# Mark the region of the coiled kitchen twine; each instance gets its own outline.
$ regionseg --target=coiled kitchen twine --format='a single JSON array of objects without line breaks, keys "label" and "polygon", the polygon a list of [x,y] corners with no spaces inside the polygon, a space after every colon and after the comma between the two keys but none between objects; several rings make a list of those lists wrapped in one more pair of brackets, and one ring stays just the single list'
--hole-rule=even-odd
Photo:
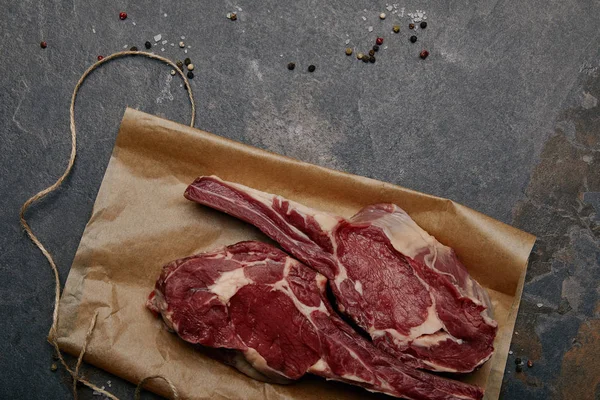
[{"label": "coiled kitchen twine", "polygon": [[[53,318],[50,332],[51,342],[55,349],[57,357],[65,369],[73,377],[73,386],[74,398],[78,399],[77,388],[77,382],[81,383],[113,400],[119,400],[116,396],[101,388],[79,375],[79,369],[88,344],[94,329],[98,313],[96,312],[92,318],[80,353],[74,370],[70,368],[64,359],[57,342],[58,332],[58,319],[61,288],[57,266],[51,254],[33,232],[25,217],[25,213],[32,204],[40,200],[57,189],[69,175],[74,164],[77,152],[76,145],[76,129],[74,115],[75,103],[79,89],[89,74],[104,64],[112,60],[128,56],[141,56],[161,61],[171,66],[183,79],[189,98],[191,106],[191,116],[190,127],[194,126],[196,109],[193,95],[187,77],[171,60],[155,54],[139,51],[122,51],[110,55],[96,62],[85,71],[78,81],[73,92],[70,104],[70,117],[71,151],[67,166],[61,176],[51,185],[32,196],[22,206],[20,212],[20,223],[28,236],[46,258],[53,272],[55,284]],[[167,383],[175,400],[179,399],[178,393],[172,382],[168,379],[158,375],[145,377],[137,386],[134,398],[138,400],[140,396],[143,384],[150,380],[161,379]]]}]

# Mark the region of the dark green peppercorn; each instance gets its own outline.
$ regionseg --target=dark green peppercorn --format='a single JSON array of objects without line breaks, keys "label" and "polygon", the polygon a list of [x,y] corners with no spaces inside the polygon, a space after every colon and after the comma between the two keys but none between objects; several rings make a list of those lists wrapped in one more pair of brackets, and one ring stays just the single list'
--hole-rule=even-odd
[{"label": "dark green peppercorn", "polygon": [[375,52],[372,48],[369,52],[370,57],[371,56],[374,56],[375,54]]},{"label": "dark green peppercorn", "polygon": [[184,67],[183,62],[179,60],[176,63],[177,67],[181,70],[183,71]]},{"label": "dark green peppercorn", "polygon": [[184,63],[185,65],[189,65],[191,63],[191,59],[188,57],[189,58],[185,58]]},{"label": "dark green peppercorn", "polygon": [[194,77],[194,75],[192,71],[188,71],[187,73],[187,77],[190,79],[193,79]]},{"label": "dark green peppercorn", "polygon": [[365,56],[367,55],[363,56],[362,60],[364,63],[368,63],[369,61],[370,56]]},{"label": "dark green peppercorn", "polygon": [[417,36],[413,36],[415,35],[411,36],[409,40],[411,41],[409,42],[415,43],[417,40]]},{"label": "dark green peppercorn", "polygon": [[314,65],[310,65],[308,68],[308,71],[312,73],[313,72],[315,71],[316,67]]},{"label": "dark green peppercorn", "polygon": [[147,41],[145,43],[145,47],[146,49],[150,49],[152,46],[151,42]]},{"label": "dark green peppercorn", "polygon": [[294,70],[295,68],[295,63],[291,62],[287,65],[288,70]]},{"label": "dark green peppercorn", "polygon": [[373,45],[372,49],[376,52],[379,50],[379,46],[377,45]]},{"label": "dark green peppercorn", "polygon": [[138,51],[138,48],[136,46],[132,46],[130,49],[130,51]]},{"label": "dark green peppercorn", "polygon": [[518,357],[514,360],[515,364],[520,365],[522,363],[522,359]]},{"label": "dark green peppercorn", "polygon": [[427,26],[427,22],[423,21],[420,24],[420,28],[423,29],[425,29]]},{"label": "dark green peppercorn", "polygon": [[517,373],[521,373],[522,371],[523,370],[521,365],[517,365],[516,367],[516,371]]},{"label": "dark green peppercorn", "polygon": [[370,56],[369,58],[369,62],[374,63],[376,62],[376,58],[374,56]]}]

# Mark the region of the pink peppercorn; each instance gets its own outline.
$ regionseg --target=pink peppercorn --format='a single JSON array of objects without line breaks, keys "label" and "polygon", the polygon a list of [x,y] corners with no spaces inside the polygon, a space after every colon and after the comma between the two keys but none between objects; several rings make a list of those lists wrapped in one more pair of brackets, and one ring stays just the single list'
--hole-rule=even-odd
[{"label": "pink peppercorn", "polygon": [[426,50],[424,50],[420,53],[420,57],[423,59],[427,58],[429,54],[430,53]]},{"label": "pink peppercorn", "polygon": [[376,40],[376,44],[378,45],[382,45],[384,39],[382,37],[378,37]]},{"label": "pink peppercorn", "polygon": [[40,44],[40,46],[43,50],[44,49],[47,47],[47,43],[46,41],[42,41]]},{"label": "pink peppercorn", "polygon": [[120,12],[119,17],[121,20],[125,20],[127,17],[127,13],[125,12]]},{"label": "pink peppercorn", "polygon": [[97,57],[98,61],[100,61],[104,59],[105,58],[101,55],[98,55]]}]

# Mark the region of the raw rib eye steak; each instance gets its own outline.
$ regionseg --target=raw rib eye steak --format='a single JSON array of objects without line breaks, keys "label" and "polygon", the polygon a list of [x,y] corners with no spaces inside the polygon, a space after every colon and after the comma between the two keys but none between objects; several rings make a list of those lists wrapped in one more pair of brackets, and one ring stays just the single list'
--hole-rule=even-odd
[{"label": "raw rib eye steak", "polygon": [[241,369],[239,361],[235,366],[252,377],[277,381],[294,380],[307,373],[364,387],[368,390],[411,399],[481,399],[484,393],[477,387],[439,377],[404,365],[357,334],[335,314],[325,296],[326,278],[270,245],[258,242],[242,242],[220,250],[178,260],[165,266],[147,303],[149,309],[161,314],[167,325],[186,341],[211,347],[236,350],[247,362]]},{"label": "raw rib eye steak", "polygon": [[227,213],[255,225],[295,257],[328,278],[340,310],[367,332],[378,347],[416,367],[438,371],[466,373],[472,371],[491,357],[498,324],[491,318],[489,298],[485,290],[471,277],[450,248],[443,245],[422,229],[400,208],[391,204],[378,204],[365,207],[350,219],[334,216],[273,195],[214,177],[200,177],[188,187],[185,193],[186,198]]}]

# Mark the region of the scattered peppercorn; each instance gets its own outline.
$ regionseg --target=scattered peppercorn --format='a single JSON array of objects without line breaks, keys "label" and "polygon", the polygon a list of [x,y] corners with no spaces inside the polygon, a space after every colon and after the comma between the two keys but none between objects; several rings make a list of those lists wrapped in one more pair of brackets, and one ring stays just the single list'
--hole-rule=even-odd
[{"label": "scattered peppercorn", "polygon": [[527,366],[530,368],[532,368],[534,364],[532,360],[528,360],[527,362]]},{"label": "scattered peppercorn", "polygon": [[287,65],[288,70],[294,70],[295,68],[295,63],[291,62]]},{"label": "scattered peppercorn", "polygon": [[372,48],[369,52],[370,57],[371,56],[374,56],[375,54],[375,52]]},{"label": "scattered peppercorn", "polygon": [[193,79],[194,77],[194,75],[192,71],[188,71],[187,73],[187,77],[190,79]]},{"label": "scattered peppercorn", "polygon": [[191,63],[187,65],[187,69],[190,71],[193,71],[194,69],[194,65]]},{"label": "scattered peppercorn", "polygon": [[361,60],[362,58],[363,60],[364,54],[359,52],[358,54],[357,52],[357,59]]},{"label": "scattered peppercorn", "polygon": [[237,19],[237,14],[235,13],[231,13],[230,16],[230,20],[232,21],[236,21]]},{"label": "scattered peppercorn", "polygon": [[378,37],[376,40],[376,44],[378,45],[382,45],[384,40],[382,37]]},{"label": "scattered peppercorn", "polygon": [[369,62],[369,58],[371,57],[364,55],[366,56],[363,56],[362,60],[364,63],[368,63]]},{"label": "scattered peppercorn", "polygon": [[409,29],[411,29],[411,30],[415,28],[415,27],[414,23],[410,23],[409,25]]},{"label": "scattered peppercorn", "polygon": [[52,363],[50,369],[53,372],[57,371],[58,368],[56,363]]},{"label": "scattered peppercorn", "polygon": [[423,50],[420,54],[420,56],[422,59],[426,59],[428,57],[429,53],[427,50]]},{"label": "scattered peppercorn", "polygon": [[518,357],[514,360],[515,364],[519,365],[522,364],[522,359]]},{"label": "scattered peppercorn", "polygon": [[127,13],[125,12],[120,12],[119,17],[121,20],[125,20],[127,17]]},{"label": "scattered peppercorn", "polygon": [[152,46],[151,42],[147,41],[145,43],[145,47],[146,49],[150,49]]},{"label": "scattered peppercorn", "polygon": [[345,54],[349,56],[352,55],[353,51],[352,48],[349,47],[345,49]]},{"label": "scattered peppercorn", "polygon": [[386,18],[386,14],[384,13],[380,13],[379,17],[382,21],[383,20]]},{"label": "scattered peppercorn", "polygon": [[410,37],[410,41],[413,43],[415,43],[417,40],[417,36],[414,35]]},{"label": "scattered peppercorn", "polygon": [[138,48],[136,46],[132,46],[130,49],[130,51],[138,51]]},{"label": "scattered peppercorn", "polygon": [[423,29],[425,29],[427,26],[427,22],[423,21],[420,24],[420,28]]},{"label": "scattered peppercorn", "polygon": [[314,65],[310,65],[308,68],[308,71],[312,73],[313,72],[315,71],[316,67]]},{"label": "scattered peppercorn", "polygon": [[98,61],[100,61],[104,59],[105,58],[101,55],[98,55],[97,58]]},{"label": "scattered peppercorn", "polygon": [[182,41],[179,42],[179,47],[181,48],[185,48],[185,43]]},{"label": "scattered peppercorn", "polygon": [[401,28],[397,25],[394,25],[393,28],[393,32],[395,33],[399,33],[400,29]]},{"label": "scattered peppercorn", "polygon": [[170,73],[173,77],[176,73],[176,71],[175,70],[171,70]]},{"label": "scattered peppercorn", "polygon": [[183,63],[181,61],[177,61],[176,64],[179,69],[183,71]]},{"label": "scattered peppercorn", "polygon": [[371,48],[376,52],[379,50],[379,46],[377,45],[375,45]]},{"label": "scattered peppercorn", "polygon": [[42,41],[40,44],[40,47],[43,49],[47,48],[47,43],[46,41]]},{"label": "scattered peppercorn", "polygon": [[376,62],[376,58],[372,55],[369,57],[369,61],[372,63],[375,63]]},{"label": "scattered peppercorn", "polygon": [[517,365],[516,367],[516,371],[517,373],[521,373],[522,371],[523,370],[521,365]]},{"label": "scattered peppercorn", "polygon": [[185,65],[189,65],[191,63],[191,59],[188,57],[189,58],[185,58],[184,63]]}]

